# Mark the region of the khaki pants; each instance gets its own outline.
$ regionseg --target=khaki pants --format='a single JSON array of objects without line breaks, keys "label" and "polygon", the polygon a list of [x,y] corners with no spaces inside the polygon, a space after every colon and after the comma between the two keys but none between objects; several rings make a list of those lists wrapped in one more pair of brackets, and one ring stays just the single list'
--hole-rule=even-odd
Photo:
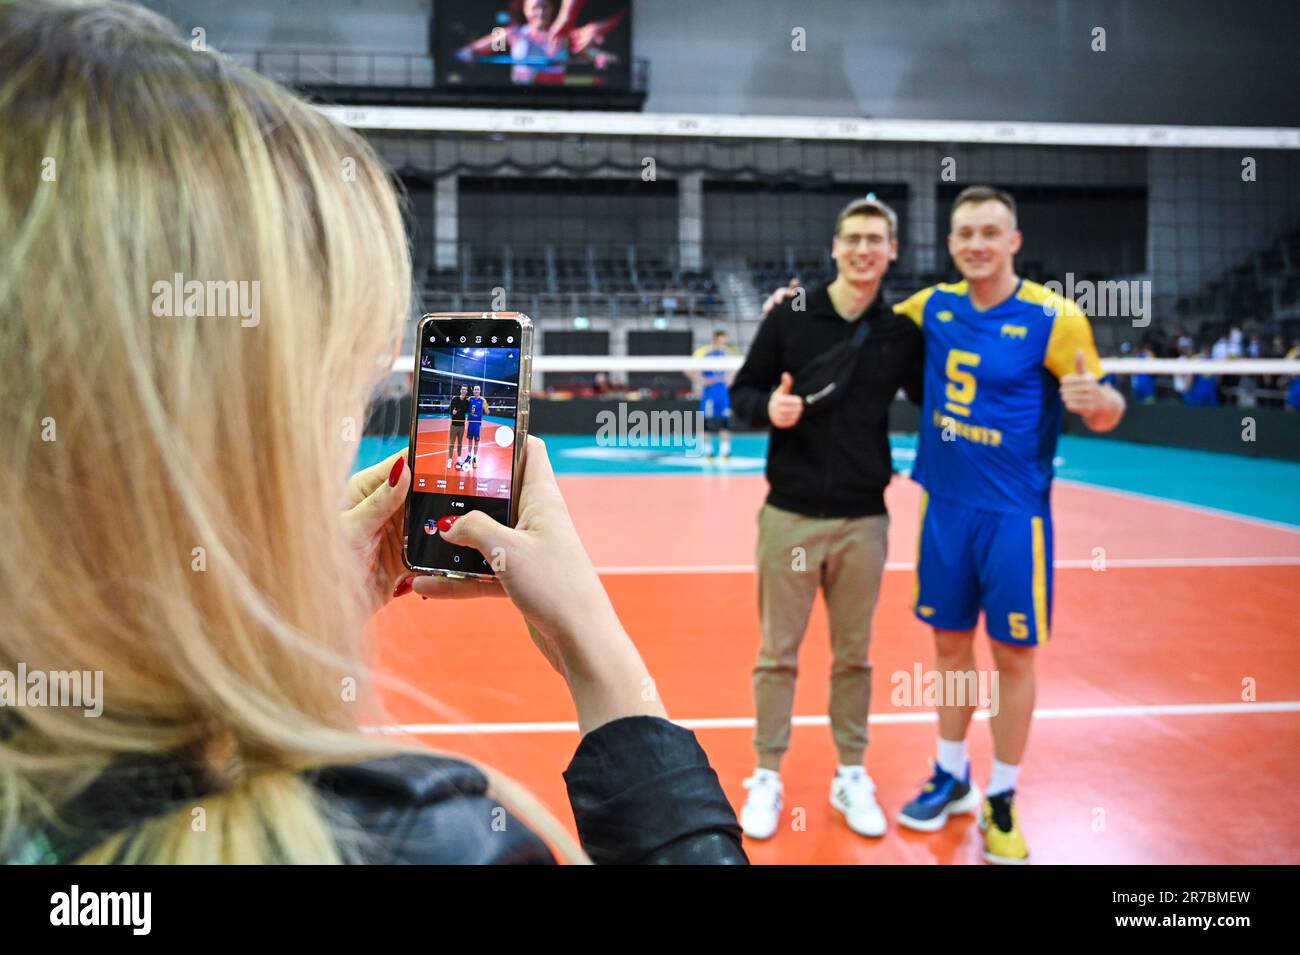
[{"label": "khaki pants", "polygon": [[861,765],[868,739],[867,724],[871,693],[872,668],[869,659],[871,625],[886,557],[888,515],[857,518],[808,518],[764,504],[760,511],[757,556],[762,644],[753,677],[757,719],[755,742],[759,767],[777,770],[789,741],[799,651],[817,591],[823,589],[828,610],[833,662],[830,684],[830,722],[839,760],[844,765]]}]

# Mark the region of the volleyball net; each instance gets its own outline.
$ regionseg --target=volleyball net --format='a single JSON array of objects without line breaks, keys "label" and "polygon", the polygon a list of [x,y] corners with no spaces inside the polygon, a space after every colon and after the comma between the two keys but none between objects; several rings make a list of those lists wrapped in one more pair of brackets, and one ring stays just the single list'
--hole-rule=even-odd
[{"label": "volleyball net", "polygon": [[[1023,239],[1016,272],[1073,300],[1088,314],[1106,373],[1140,400],[1286,405],[1300,347],[1300,130],[1260,128],[919,121],[765,116],[583,113],[568,111],[324,107],[325,112],[361,130],[399,175],[407,191],[419,311],[524,311],[536,324],[534,393],[677,397],[695,394],[694,376],[708,367],[734,371],[758,330],[764,298],[793,279],[806,287],[835,278],[831,246],[837,212],[850,200],[871,194],[895,209],[899,248],[882,285],[886,301],[898,301],[922,287],[959,279],[946,248],[952,200],[969,184],[991,184],[1013,195]],[[701,361],[689,357],[722,330],[738,357]]]}]

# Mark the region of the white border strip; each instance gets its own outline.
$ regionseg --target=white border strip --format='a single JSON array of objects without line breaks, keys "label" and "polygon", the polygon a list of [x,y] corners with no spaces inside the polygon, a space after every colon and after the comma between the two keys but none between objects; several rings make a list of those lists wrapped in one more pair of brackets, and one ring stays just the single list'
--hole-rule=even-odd
[{"label": "white border strip", "polygon": [[[676,355],[648,356],[593,356],[536,355],[532,363],[535,372],[660,371],[714,370],[736,371],[743,363],[743,356],[704,358]],[[1259,375],[1300,375],[1300,360],[1270,359],[1173,359],[1105,358],[1100,361],[1104,371],[1117,374],[1155,374],[1174,375],[1207,374]],[[414,355],[402,355],[394,362],[393,371],[409,373],[414,371]]]},{"label": "white border strip", "polygon": [[1300,129],[1285,127],[1230,127],[928,120],[894,120],[823,117],[648,113],[597,111],[474,109],[408,107],[318,106],[319,112],[345,125],[364,130],[437,131],[514,134],[685,137],[900,142],[976,143],[1022,145],[1182,148],[1237,148],[1300,149]]},{"label": "white border strip", "polygon": [[[1057,720],[1107,718],[1145,718],[1163,716],[1194,716],[1300,712],[1300,701],[1243,703],[1140,705],[1035,709],[1035,720]],[[457,735],[483,735],[577,733],[579,729],[577,722],[512,722],[508,723],[424,723],[370,728],[371,732],[389,735],[405,734],[446,736]],[[675,724],[688,729],[750,729],[756,725],[753,717],[730,718],[702,718],[673,720]],[[937,717],[933,710],[918,712],[891,713],[871,715],[867,721],[872,725],[922,724],[935,722]],[[805,727],[830,725],[829,716],[793,716],[792,725]],[[974,715],[975,720],[988,720],[988,711],[979,709]]]}]

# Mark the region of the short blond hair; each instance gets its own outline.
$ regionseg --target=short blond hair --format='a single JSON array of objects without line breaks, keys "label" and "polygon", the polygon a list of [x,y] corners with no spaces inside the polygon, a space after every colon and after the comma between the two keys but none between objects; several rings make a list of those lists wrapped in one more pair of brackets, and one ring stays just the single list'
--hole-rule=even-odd
[{"label": "short blond hair", "polygon": [[1011,212],[1013,223],[1017,221],[1017,214],[1016,203],[1009,193],[991,186],[983,185],[974,185],[963,190],[955,199],[952,208],[953,215],[960,206],[967,204],[981,204],[991,201],[995,201],[1004,205]]},{"label": "short blond hair", "polygon": [[838,236],[841,232],[843,221],[851,216],[862,215],[886,219],[889,226],[889,233],[891,240],[897,238],[897,228],[898,218],[896,213],[885,203],[873,197],[866,197],[859,199],[854,199],[841,210],[836,219],[834,235]]}]

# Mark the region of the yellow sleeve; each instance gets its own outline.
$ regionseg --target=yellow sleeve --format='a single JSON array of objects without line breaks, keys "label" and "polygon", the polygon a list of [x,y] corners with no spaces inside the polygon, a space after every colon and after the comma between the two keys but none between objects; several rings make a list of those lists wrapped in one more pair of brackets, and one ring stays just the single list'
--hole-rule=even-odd
[{"label": "yellow sleeve", "polygon": [[702,358],[707,356],[709,351],[711,351],[711,345],[703,345],[694,350],[692,357],[697,358]]},{"label": "yellow sleeve", "polygon": [[897,304],[893,307],[895,313],[909,317],[918,327],[922,326],[924,310],[927,302],[935,290],[934,286],[921,290],[904,301]]},{"label": "yellow sleeve", "polygon": [[1055,315],[1043,365],[1059,379],[1066,375],[1076,373],[1076,353],[1083,351],[1086,369],[1099,379],[1104,375],[1087,315],[1072,302],[1062,298]]}]

